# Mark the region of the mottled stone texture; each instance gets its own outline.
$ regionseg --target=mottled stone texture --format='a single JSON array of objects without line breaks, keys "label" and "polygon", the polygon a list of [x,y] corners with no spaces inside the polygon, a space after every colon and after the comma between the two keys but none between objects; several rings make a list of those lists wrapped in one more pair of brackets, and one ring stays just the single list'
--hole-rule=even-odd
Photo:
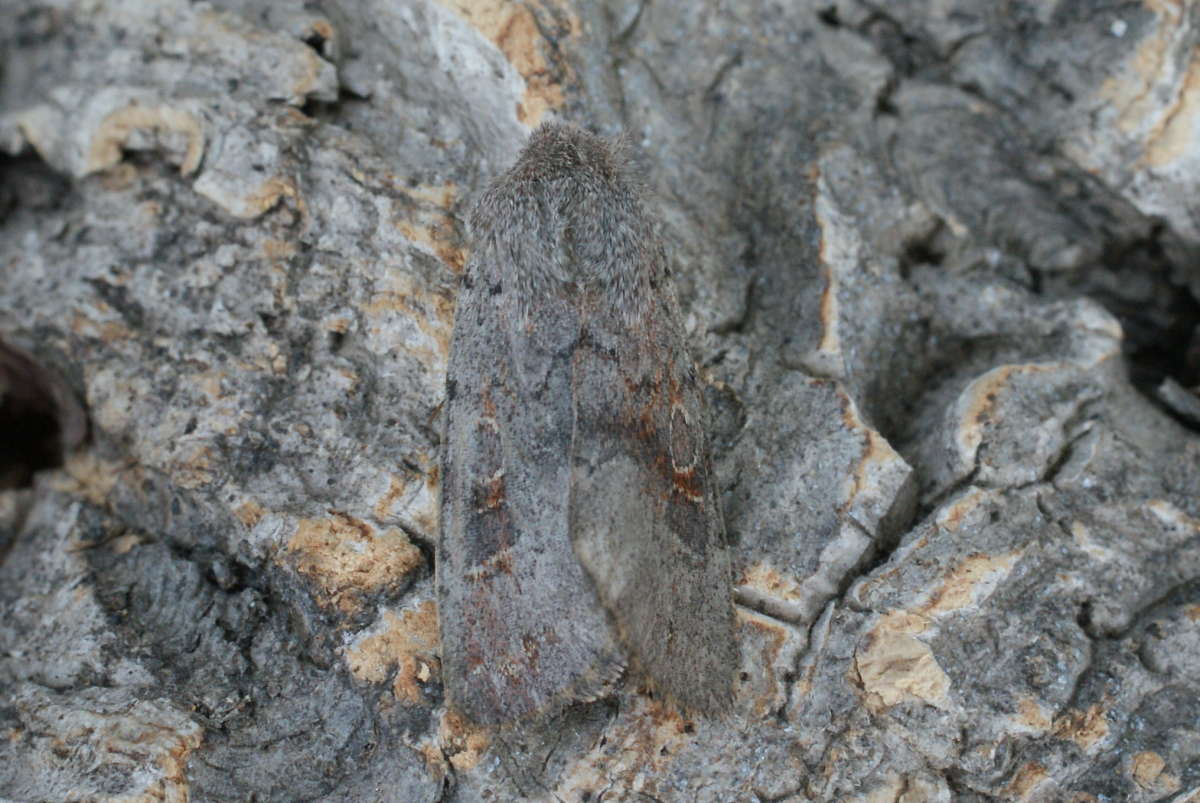
[{"label": "mottled stone texture", "polygon": [[[86,405],[89,442],[25,489],[0,493],[0,797],[16,799],[313,800],[1200,800],[1200,429],[1194,388],[1200,381],[1200,6],[1163,0],[710,2],[427,0],[292,3],[281,0],[11,0],[0,14],[0,339],[33,355]],[[710,404],[712,438],[735,561],[742,671],[734,715],[685,721],[632,686],[535,728],[485,732],[444,710],[431,575],[438,516],[438,420],[469,197],[512,159],[531,126],[554,115],[611,135],[624,128],[643,152]]]}]

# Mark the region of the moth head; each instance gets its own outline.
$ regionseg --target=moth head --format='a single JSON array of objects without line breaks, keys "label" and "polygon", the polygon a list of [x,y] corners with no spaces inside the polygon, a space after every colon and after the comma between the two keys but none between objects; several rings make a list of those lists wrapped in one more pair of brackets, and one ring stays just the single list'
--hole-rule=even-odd
[{"label": "moth head", "polygon": [[523,298],[531,299],[545,293],[576,293],[597,290],[633,314],[646,292],[643,286],[662,270],[662,252],[652,220],[643,205],[643,187],[625,140],[608,141],[572,124],[547,123],[534,131],[512,168],[492,182],[472,211],[471,226],[477,248],[494,249],[499,262],[512,268],[516,288]]},{"label": "moth head", "polygon": [[560,178],[580,179],[585,177],[617,186],[637,184],[637,177],[632,168],[632,157],[626,139],[606,140],[576,125],[568,123],[545,123],[538,127],[531,135],[508,176],[518,180],[545,181]]}]

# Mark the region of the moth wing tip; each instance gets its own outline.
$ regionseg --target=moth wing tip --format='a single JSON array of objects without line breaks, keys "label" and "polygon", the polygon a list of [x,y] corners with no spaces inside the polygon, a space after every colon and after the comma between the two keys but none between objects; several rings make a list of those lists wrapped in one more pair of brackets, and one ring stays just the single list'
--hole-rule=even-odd
[{"label": "moth wing tip", "polygon": [[497,697],[486,699],[473,699],[466,695],[466,699],[459,699],[451,693],[447,693],[447,706],[465,720],[477,726],[502,728],[518,724],[549,719],[575,703],[591,703],[609,696],[619,683],[626,672],[625,661],[617,653],[609,653],[597,658],[591,670],[580,675],[575,681],[548,695],[541,705],[511,705],[511,699],[503,700]]}]

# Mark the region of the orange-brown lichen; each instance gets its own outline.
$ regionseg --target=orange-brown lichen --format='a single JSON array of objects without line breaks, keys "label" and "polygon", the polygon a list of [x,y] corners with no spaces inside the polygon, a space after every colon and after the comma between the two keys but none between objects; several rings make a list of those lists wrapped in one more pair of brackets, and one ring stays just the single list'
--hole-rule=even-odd
[{"label": "orange-brown lichen", "polygon": [[350,614],[357,609],[364,595],[395,590],[408,581],[409,575],[423,564],[421,552],[400,529],[392,528],[380,531],[370,524],[346,514],[331,511],[330,518],[301,520],[287,547],[297,571],[314,582],[319,590],[318,602]]},{"label": "orange-brown lichen", "polygon": [[443,753],[449,757],[450,764],[458,771],[466,771],[475,767],[484,756],[490,744],[490,737],[487,731],[474,725],[450,709],[445,712],[439,724],[438,739]]},{"label": "orange-brown lichen", "polygon": [[1010,572],[1020,556],[1020,551],[995,555],[976,553],[968,556],[942,578],[941,582],[930,595],[927,602],[915,612],[934,616],[961,609],[977,602],[979,595],[994,587],[996,583]]},{"label": "orange-brown lichen", "polygon": [[787,686],[781,676],[790,671],[799,650],[794,629],[777,619],[739,607],[735,609],[739,629],[742,633],[739,639],[743,646],[743,659],[756,669],[742,682],[739,696],[753,696],[750,702],[750,709],[755,717],[766,717],[786,700]]},{"label": "orange-brown lichen", "polygon": [[412,203],[397,207],[396,227],[407,239],[438,258],[451,270],[457,274],[462,272],[466,261],[466,251],[459,237],[453,211],[458,194],[457,184],[452,183],[441,185],[426,185],[394,187],[407,195]]},{"label": "orange-brown lichen", "polygon": [[199,165],[205,146],[204,134],[199,120],[189,112],[164,105],[140,105],[134,102],[108,113],[93,132],[89,144],[84,166],[85,171],[89,173],[105,169],[120,162],[124,155],[124,146],[135,130],[148,130],[183,137],[187,142],[180,164],[180,172],[185,175],[193,173]]},{"label": "orange-brown lichen", "polygon": [[62,472],[52,476],[52,482],[57,490],[81,496],[94,505],[105,506],[109,496],[128,466],[124,464],[107,461],[88,451],[74,452],[65,459]]},{"label": "orange-brown lichen", "polygon": [[297,245],[295,241],[289,240],[282,240],[274,238],[267,238],[262,242],[260,247],[265,258],[271,261],[285,261],[295,256],[297,252]]},{"label": "orange-brown lichen", "polygon": [[1138,785],[1144,788],[1153,787],[1167,765],[1161,756],[1151,751],[1142,751],[1133,755],[1130,760],[1130,774]]},{"label": "orange-brown lichen", "polygon": [[797,601],[803,598],[803,590],[800,584],[790,575],[781,574],[776,568],[766,563],[757,563],[746,568],[739,579],[737,585],[742,586],[759,593],[766,597],[789,601]]},{"label": "orange-brown lichen", "polygon": [[[454,300],[444,294],[419,285],[410,274],[389,270],[380,280],[379,285],[363,309],[367,317],[374,322],[396,314],[402,315],[415,329],[414,336],[405,345],[409,352],[432,370],[444,370],[448,357],[454,317]],[[371,323],[378,328],[380,323]]]},{"label": "orange-brown lichen", "polygon": [[929,646],[916,637],[929,626],[927,617],[900,611],[894,611],[884,615],[870,632],[864,645],[857,650],[852,670],[857,676],[850,679],[865,691],[867,706],[876,712],[885,709],[905,699],[915,698],[939,707],[947,706],[950,687],[950,679],[938,663]]},{"label": "orange-brown lichen", "polygon": [[[565,100],[564,90],[546,56],[546,45],[533,11],[524,4],[513,3],[502,0],[439,0],[442,4],[459,16],[495,45],[525,82],[526,90],[516,109],[517,120],[532,127],[540,122],[546,110],[561,107]],[[581,28],[579,20],[565,7],[562,11],[567,21],[570,36],[577,35]]]},{"label": "orange-brown lichen", "polygon": [[350,646],[346,652],[346,659],[352,675],[359,680],[370,683],[382,683],[395,670],[391,688],[395,699],[410,706],[425,702],[422,687],[441,671],[438,659],[439,636],[436,603],[426,600],[414,609],[396,612],[388,611],[383,614],[382,629]]},{"label": "orange-brown lichen", "polygon": [[234,509],[234,514],[247,528],[251,528],[258,524],[265,512],[264,508],[257,502],[253,500],[247,500]]},{"label": "orange-brown lichen", "polygon": [[1006,786],[1001,790],[1002,799],[1027,800],[1050,776],[1048,770],[1041,764],[1037,762],[1029,762],[1020,767]]},{"label": "orange-brown lichen", "polygon": [[978,489],[973,489],[957,498],[954,502],[938,511],[936,518],[936,523],[939,528],[952,532],[957,531],[969,514],[975,510],[986,498],[988,492]]},{"label": "orange-brown lichen", "polygon": [[1018,709],[1015,721],[1025,729],[1038,733],[1046,732],[1051,726],[1052,721],[1046,710],[1039,701],[1029,695],[1023,695],[1018,702]]},{"label": "orange-brown lichen", "polygon": [[389,479],[389,486],[386,492],[378,498],[372,508],[373,515],[378,519],[383,519],[391,515],[393,506],[401,499],[409,486],[401,476],[391,475]]},{"label": "orange-brown lichen", "polygon": [[998,366],[975,379],[963,392],[958,402],[959,426],[956,436],[960,453],[964,457],[974,456],[982,442],[986,422],[992,414],[998,398],[1008,387],[1013,380],[1024,375],[1062,370],[1059,364],[1026,363]]},{"label": "orange-brown lichen", "polygon": [[903,460],[889,442],[863,420],[853,399],[839,390],[838,396],[842,409],[842,424],[850,431],[860,434],[864,442],[863,447],[853,467],[849,480],[844,486],[840,508],[844,512],[850,511],[859,495],[879,486],[876,475],[890,467],[904,464]]},{"label": "orange-brown lichen", "polygon": [[88,302],[100,319],[94,318],[77,309],[72,314],[70,328],[73,333],[85,337],[99,340],[107,345],[113,345],[132,339],[132,332],[118,317],[114,310],[106,303],[97,299]]},{"label": "orange-brown lichen", "polygon": [[1057,719],[1054,724],[1054,735],[1058,738],[1072,741],[1087,753],[1110,733],[1104,710],[1097,703],[1084,711],[1076,710],[1068,711]]}]

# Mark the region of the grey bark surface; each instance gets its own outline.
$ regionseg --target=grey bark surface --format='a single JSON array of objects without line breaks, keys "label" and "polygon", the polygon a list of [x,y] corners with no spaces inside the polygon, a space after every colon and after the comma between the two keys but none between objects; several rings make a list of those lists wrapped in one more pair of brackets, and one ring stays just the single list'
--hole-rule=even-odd
[{"label": "grey bark surface", "polygon": [[[1200,57],[1200,6],[1152,1],[683,3],[460,0],[349,3],[16,0],[0,16],[0,337],[61,377],[87,409],[90,441],[24,489],[0,492],[0,798],[19,800],[1200,800],[1200,334]],[[693,351],[707,385],[715,466],[733,552],[741,665],[733,714],[685,720],[631,684],[534,729],[479,729],[447,712],[440,681],[432,548],[438,524],[438,420],[470,197],[511,162],[532,126],[557,116],[610,136],[624,130],[643,155]]]}]

